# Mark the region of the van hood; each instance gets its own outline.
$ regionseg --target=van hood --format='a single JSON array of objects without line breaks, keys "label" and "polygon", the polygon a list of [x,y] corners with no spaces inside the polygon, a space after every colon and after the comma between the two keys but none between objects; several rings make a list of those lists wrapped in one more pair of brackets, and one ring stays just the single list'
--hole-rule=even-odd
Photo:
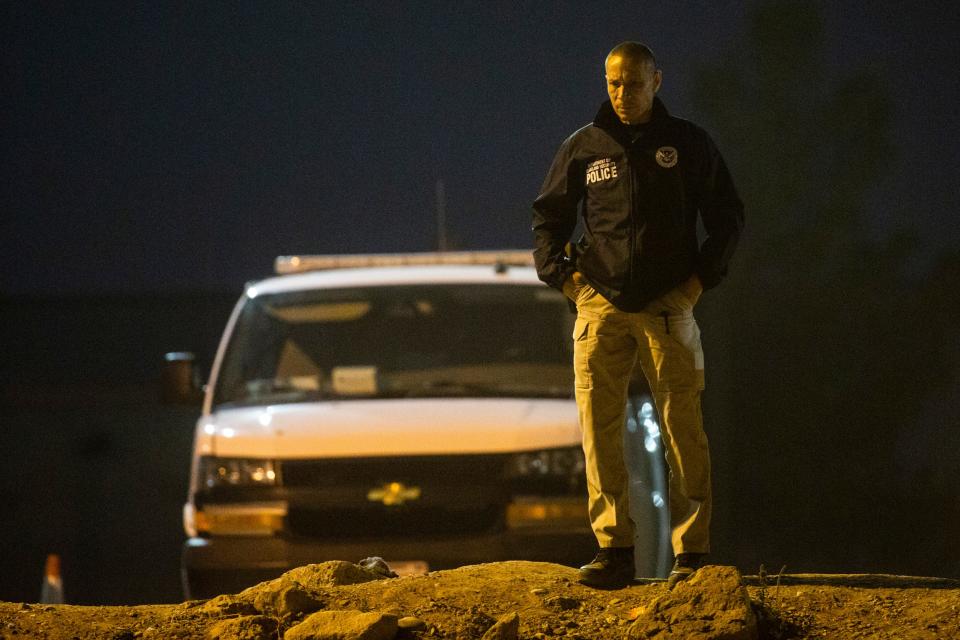
[{"label": "van hood", "polygon": [[572,399],[441,398],[421,399],[340,400],[225,409],[201,418],[201,436],[208,444],[206,452],[221,457],[297,458],[504,453],[579,445],[581,440],[575,403]]}]

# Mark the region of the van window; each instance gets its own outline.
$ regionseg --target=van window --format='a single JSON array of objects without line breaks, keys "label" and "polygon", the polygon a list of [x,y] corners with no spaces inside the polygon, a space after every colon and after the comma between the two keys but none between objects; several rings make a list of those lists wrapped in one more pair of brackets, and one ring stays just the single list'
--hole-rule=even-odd
[{"label": "van window", "polygon": [[214,394],[214,405],[272,404],[335,397],[572,397],[573,382],[571,332],[574,317],[561,293],[540,285],[484,285],[458,283],[452,284],[326,289],[257,296],[246,302],[230,339]]}]

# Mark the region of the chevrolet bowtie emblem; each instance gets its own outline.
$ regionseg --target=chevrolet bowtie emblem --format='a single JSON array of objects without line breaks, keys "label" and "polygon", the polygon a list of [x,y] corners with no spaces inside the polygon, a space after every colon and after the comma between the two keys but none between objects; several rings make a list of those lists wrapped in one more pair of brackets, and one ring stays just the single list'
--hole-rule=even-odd
[{"label": "chevrolet bowtie emblem", "polygon": [[420,498],[421,488],[414,486],[409,487],[399,482],[391,482],[370,490],[367,495],[368,501],[381,502],[387,506],[402,505],[408,500],[415,500]]}]

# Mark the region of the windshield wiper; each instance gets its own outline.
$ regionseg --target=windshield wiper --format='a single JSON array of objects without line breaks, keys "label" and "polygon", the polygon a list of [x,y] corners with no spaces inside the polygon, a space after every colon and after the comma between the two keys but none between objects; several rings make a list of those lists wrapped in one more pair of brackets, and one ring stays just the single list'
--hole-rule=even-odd
[{"label": "windshield wiper", "polygon": [[495,397],[499,396],[514,397],[572,397],[572,389],[556,387],[548,387],[535,384],[485,383],[451,380],[428,380],[418,384],[398,391],[405,397],[428,396],[433,395],[475,397]]},{"label": "windshield wiper", "polygon": [[295,384],[286,379],[258,379],[247,383],[246,393],[236,400],[242,403],[257,403],[264,399],[273,399],[281,398],[286,401],[308,398],[315,398],[321,395],[319,389],[306,388]]},{"label": "windshield wiper", "polygon": [[467,382],[452,380],[426,380],[421,383],[399,390],[401,394],[407,397],[424,395],[428,396],[436,394],[445,395],[481,395],[486,396],[497,395],[499,387],[494,385]]}]

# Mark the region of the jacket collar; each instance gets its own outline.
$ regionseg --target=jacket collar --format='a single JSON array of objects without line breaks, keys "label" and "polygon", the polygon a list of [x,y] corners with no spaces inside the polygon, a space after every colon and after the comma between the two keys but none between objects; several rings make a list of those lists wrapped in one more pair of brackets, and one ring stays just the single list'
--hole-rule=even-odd
[{"label": "jacket collar", "polygon": [[[628,127],[621,122],[614,111],[612,105],[609,100],[605,100],[601,105],[593,121],[593,124],[609,133],[614,137],[618,139],[630,139]],[[659,97],[655,96],[653,102],[650,124],[655,125],[661,124],[671,116],[665,106]]]}]

